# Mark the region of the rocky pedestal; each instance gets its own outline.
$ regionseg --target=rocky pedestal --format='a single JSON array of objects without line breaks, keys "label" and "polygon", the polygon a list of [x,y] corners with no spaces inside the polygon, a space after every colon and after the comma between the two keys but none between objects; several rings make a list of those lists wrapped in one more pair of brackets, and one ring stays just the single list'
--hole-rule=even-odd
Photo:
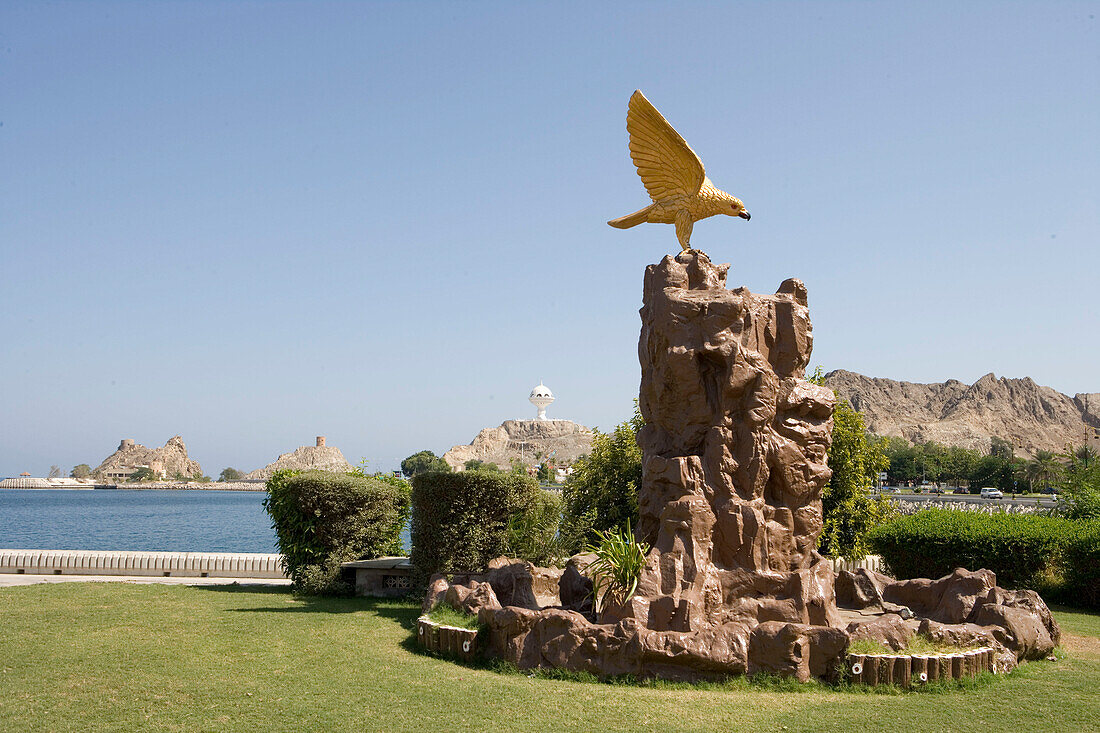
[{"label": "rocky pedestal", "polygon": [[725,288],[727,265],[713,265],[702,251],[689,250],[646,269],[639,354],[642,367],[640,409],[646,424],[639,435],[643,464],[638,535],[654,547],[633,603],[633,615],[653,630],[691,631],[734,621],[753,625],[769,621],[823,625],[836,625],[831,567],[813,550],[822,529],[821,491],[831,475],[826,458],[831,439],[833,392],[803,379],[813,344],[805,287],[799,280],[785,280],[773,296]]},{"label": "rocky pedestal", "polygon": [[875,639],[896,648],[917,632],[937,640],[981,645],[996,650],[996,669],[1009,669],[1019,659],[1045,655],[1058,641],[1058,629],[1041,599],[1033,592],[997,589],[992,572],[959,570],[943,579],[898,581],[866,571],[835,576],[829,563],[814,550],[822,525],[821,491],[831,476],[828,464],[834,393],[803,378],[813,345],[806,290],[800,280],[785,280],[773,296],[725,288],[728,265],[714,265],[704,253],[690,249],[646,268],[640,341],[643,477],[639,492],[638,538],[652,545],[635,596],[625,605],[593,615],[587,556],[573,557],[564,571],[553,572],[499,557],[483,574],[433,579],[425,606],[441,601],[477,614],[487,630],[485,652],[523,668],[556,667],[605,675],[625,674],[694,680],[763,671],[807,679],[840,673],[851,638]]}]

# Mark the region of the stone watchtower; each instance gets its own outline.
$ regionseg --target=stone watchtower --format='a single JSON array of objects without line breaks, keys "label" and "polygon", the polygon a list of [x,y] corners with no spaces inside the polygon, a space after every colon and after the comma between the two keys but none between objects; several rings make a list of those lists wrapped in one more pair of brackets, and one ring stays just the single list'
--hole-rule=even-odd
[{"label": "stone watchtower", "polygon": [[326,447],[326,440],[325,436],[316,436],[316,447]]}]

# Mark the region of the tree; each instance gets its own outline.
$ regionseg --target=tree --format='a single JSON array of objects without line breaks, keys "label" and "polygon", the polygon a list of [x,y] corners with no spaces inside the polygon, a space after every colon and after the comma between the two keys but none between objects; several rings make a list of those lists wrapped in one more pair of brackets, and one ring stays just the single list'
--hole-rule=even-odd
[{"label": "tree", "polygon": [[838,400],[833,419],[832,443],[828,455],[828,462],[833,473],[829,482],[822,492],[823,529],[818,545],[821,552],[830,556],[856,558],[867,555],[866,535],[874,527],[884,522],[895,511],[883,496],[872,496],[871,489],[878,474],[890,465],[879,440],[867,432],[863,415],[851,407],[847,400]]},{"label": "tree", "polygon": [[500,472],[500,468],[495,463],[487,462],[477,459],[469,459],[464,464],[464,469],[467,471],[477,471]]},{"label": "tree", "polygon": [[146,466],[140,467],[129,476],[127,480],[131,482],[135,482],[151,480],[158,478],[151,468]]},{"label": "tree", "polygon": [[1063,457],[1068,461],[1062,472],[1059,487],[1061,497],[1058,512],[1071,519],[1100,519],[1100,458],[1094,448],[1083,446],[1076,449],[1069,449]]},{"label": "tree", "polygon": [[430,450],[423,450],[409,456],[401,462],[401,469],[403,474],[407,477],[412,477],[421,473],[430,472],[451,472],[450,466],[441,458],[437,456]]},{"label": "tree", "polygon": [[1022,477],[1028,482],[1030,490],[1034,491],[1037,483],[1041,489],[1049,486],[1061,474],[1062,468],[1053,452],[1044,450],[1037,450],[1032,459],[1023,465]]},{"label": "tree", "polygon": [[538,467],[537,478],[540,482],[549,483],[553,480],[553,470],[548,463],[544,462]]},{"label": "tree", "polygon": [[1007,440],[995,436],[991,438],[991,444],[990,455],[1005,459],[1012,459],[1014,456],[1014,449],[1012,443]]},{"label": "tree", "polygon": [[48,475],[49,478],[60,478],[62,475],[62,471],[60,467],[56,465],[51,465]]},{"label": "tree", "polygon": [[889,461],[888,480],[893,484],[921,479],[921,471],[919,465],[918,458],[920,451],[918,447],[911,444],[906,439],[898,437],[886,437],[882,448]]},{"label": "tree", "polygon": [[574,471],[563,488],[563,513],[561,533],[562,542],[570,552],[578,551],[588,543],[597,540],[597,533],[614,529],[623,530],[628,526],[637,525],[638,509],[637,490],[642,478],[641,451],[637,442],[637,431],[644,425],[636,404],[633,417],[617,426],[609,433],[594,432],[591,454],[578,459],[573,465]]},{"label": "tree", "polygon": [[91,467],[87,464],[79,464],[74,466],[70,474],[72,478],[80,479],[87,478],[91,473]]},{"label": "tree", "polygon": [[243,478],[243,473],[234,468],[228,467],[223,469],[219,476],[218,481],[221,482],[233,481]]},{"label": "tree", "polygon": [[[832,443],[828,453],[828,463],[832,471],[832,477],[822,492],[823,529],[817,547],[822,553],[835,557],[857,558],[866,555],[869,549],[865,538],[871,529],[887,520],[895,511],[890,503],[882,496],[872,496],[871,489],[878,474],[891,464],[884,451],[884,442],[867,432],[863,415],[852,407],[846,400],[838,399],[833,417]],[[822,369],[819,367],[809,381],[819,384],[823,383]]]}]

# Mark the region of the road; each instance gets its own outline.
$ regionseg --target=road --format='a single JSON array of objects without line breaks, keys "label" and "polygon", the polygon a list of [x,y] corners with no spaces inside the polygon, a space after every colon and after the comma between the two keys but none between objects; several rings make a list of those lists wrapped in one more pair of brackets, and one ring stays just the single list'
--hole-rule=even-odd
[{"label": "road", "polygon": [[1052,507],[1056,504],[1057,500],[1050,497],[1037,498],[1033,497],[1012,499],[1010,494],[1001,499],[983,499],[979,495],[965,494],[938,494],[884,493],[889,498],[917,502],[940,501],[960,502],[974,504],[987,504]]}]

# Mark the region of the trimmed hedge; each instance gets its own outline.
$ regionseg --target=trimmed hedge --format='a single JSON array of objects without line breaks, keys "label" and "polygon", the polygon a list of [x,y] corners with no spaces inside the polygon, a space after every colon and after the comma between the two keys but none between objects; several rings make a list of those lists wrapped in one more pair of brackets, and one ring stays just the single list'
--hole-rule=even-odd
[{"label": "trimmed hedge", "polygon": [[454,473],[435,472],[418,474],[412,479],[412,549],[410,559],[414,569],[414,582],[422,585],[435,572],[478,572],[485,569],[489,560],[507,553],[509,520],[515,517],[537,512],[543,507],[542,491],[534,479],[522,475],[477,471]]},{"label": "trimmed hedge", "polygon": [[1077,522],[1063,551],[1065,587],[1061,597],[1067,604],[1095,608],[1100,608],[1100,519]]},{"label": "trimmed hedge", "polygon": [[299,591],[316,594],[348,592],[339,583],[339,564],[346,561],[402,554],[401,532],[408,518],[410,503],[409,489],[404,486],[354,474],[344,474],[313,470],[304,472],[278,471],[265,483],[269,494],[263,504],[271,517],[286,571]]},{"label": "trimmed hedge", "polygon": [[899,579],[919,577],[938,578],[961,566],[971,570],[987,568],[996,573],[998,585],[1008,588],[1030,588],[1077,605],[1097,605],[1100,580],[1100,522],[1083,522],[1048,516],[999,513],[993,514],[932,509],[896,519],[873,529],[867,539],[874,552],[881,555],[890,573]]}]

